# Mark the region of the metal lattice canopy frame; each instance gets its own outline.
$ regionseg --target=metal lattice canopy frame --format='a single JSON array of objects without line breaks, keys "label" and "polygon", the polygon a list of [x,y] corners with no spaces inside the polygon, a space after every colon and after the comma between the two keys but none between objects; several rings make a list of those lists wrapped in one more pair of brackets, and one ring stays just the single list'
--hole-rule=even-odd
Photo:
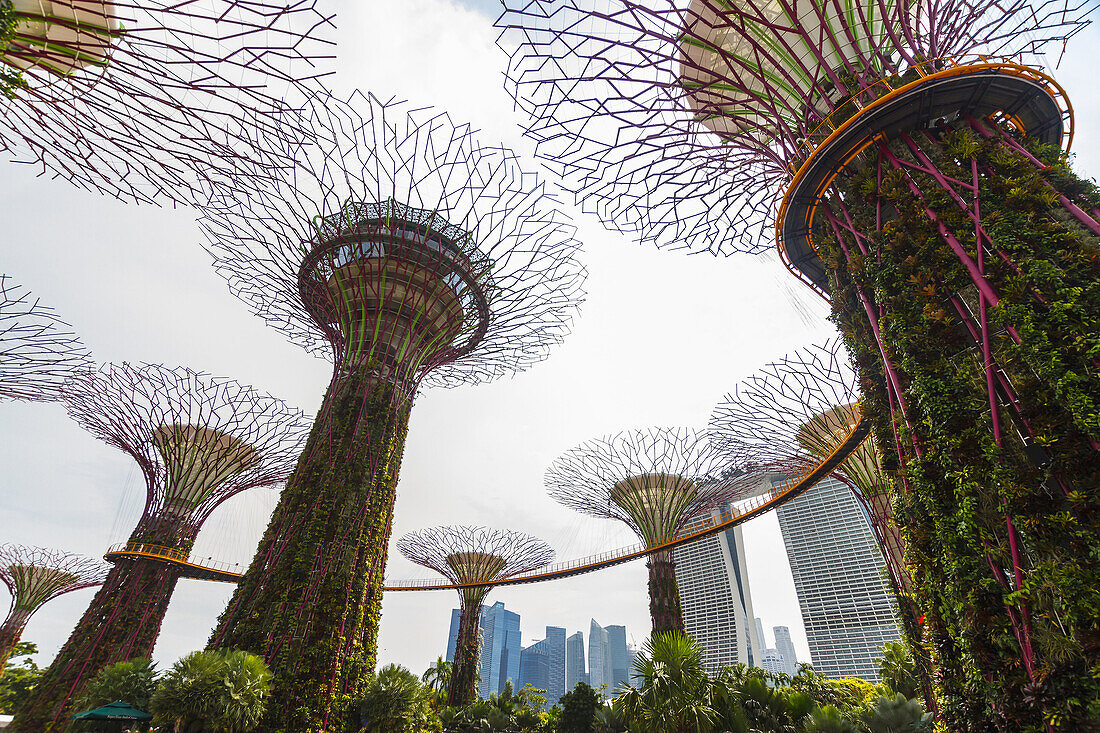
[{"label": "metal lattice canopy frame", "polygon": [[511,56],[506,84],[518,106],[532,117],[527,129],[546,165],[565,177],[579,200],[608,226],[661,246],[716,254],[764,252],[773,243],[770,230],[784,187],[828,126],[825,119],[851,105],[850,97],[927,60],[982,53],[1040,63],[1043,50],[1065,40],[1082,27],[1090,2],[962,0],[900,2],[788,0],[505,0],[500,45]]},{"label": "metal lattice canopy frame", "polygon": [[0,399],[41,400],[55,400],[61,398],[63,384],[78,372],[91,367],[91,358],[79,338],[69,330],[69,326],[54,314],[52,309],[43,305],[25,288],[17,284],[7,275],[0,274]]},{"label": "metal lattice canopy frame", "polygon": [[245,181],[231,193],[213,196],[201,219],[216,265],[239,297],[298,345],[333,361],[333,375],[304,454],[283,495],[255,558],[212,636],[211,645],[248,649],[265,657],[275,674],[275,689],[264,725],[274,729],[323,729],[330,724],[334,698],[357,695],[374,664],[383,581],[398,476],[412,401],[418,387],[473,384],[522,370],[540,360],[565,336],[582,296],[584,275],[573,228],[539,179],[523,170],[511,150],[479,144],[468,125],[453,123],[445,113],[356,92],[347,100],[317,95],[304,114],[314,137],[289,153],[297,164],[281,178]]},{"label": "metal lattice canopy frame", "polygon": [[69,415],[90,433],[134,458],[144,473],[147,493],[144,510],[126,546],[127,554],[111,557],[114,566],[71,634],[36,687],[16,712],[13,729],[39,731],[65,728],[72,703],[86,684],[100,669],[115,662],[151,654],[181,570],[176,561],[185,559],[203,522],[220,503],[246,489],[283,483],[294,466],[310,425],[301,412],[275,398],[231,380],[216,378],[182,367],[122,363],[105,365],[77,376],[65,390]]},{"label": "metal lattice canopy frame", "polygon": [[94,436],[134,457],[143,471],[147,492],[144,511],[132,541],[172,547],[190,543],[209,514],[229,497],[250,488],[281,485],[294,468],[310,424],[302,412],[273,397],[232,380],[217,378],[183,367],[169,368],[159,365],[122,363],[109,365],[79,375],[70,385],[65,398],[69,415]]},{"label": "metal lattice canopy frame", "polygon": [[[554,550],[544,541],[519,532],[471,526],[445,526],[421,530],[405,535],[398,542],[398,549],[411,561],[434,570],[457,585],[499,580],[546,566],[555,558]],[[462,602],[459,631],[450,683],[448,705],[465,705],[476,699],[476,682],[480,651],[480,629],[479,622],[481,606],[490,589],[484,586],[472,585],[458,589]]]},{"label": "metal lattice canopy frame", "polygon": [[[66,179],[83,189],[103,192],[125,200],[194,203],[209,180],[226,185],[243,175],[260,174],[285,163],[276,156],[280,146],[262,141],[307,135],[309,131],[288,113],[319,88],[331,48],[331,17],[318,10],[314,1],[225,0],[110,2],[103,0],[0,0],[0,151],[14,161],[31,164],[44,175]],[[247,134],[246,126],[259,126],[263,135]]]},{"label": "metal lattice canopy frame", "polygon": [[[674,538],[693,520],[740,497],[748,484],[738,479],[742,472],[730,457],[711,443],[705,433],[686,428],[653,428],[623,432],[588,441],[560,455],[547,470],[544,481],[551,496],[564,505],[591,516],[617,520],[629,526],[648,547],[656,547]],[[671,551],[663,550],[651,554],[648,562],[651,613],[654,631],[684,630]]]},{"label": "metal lattice canopy frame", "polygon": [[[835,451],[839,443],[862,417],[857,379],[841,340],[837,338],[826,343],[799,350],[765,366],[742,382],[714,408],[709,425],[711,440],[731,453],[743,453],[757,460],[794,470],[818,464]],[[873,437],[869,436],[842,464],[833,474],[850,486],[867,508],[893,582],[901,592],[908,591],[911,581],[902,553],[901,537],[893,520],[889,478],[883,470],[878,448]]]},{"label": "metal lattice canopy frame", "polygon": [[[277,181],[256,180],[211,200],[201,220],[219,271],[228,279],[231,289],[271,324],[310,352],[332,357],[338,370],[369,361],[401,364],[399,378],[413,385],[448,386],[481,382],[521,370],[542,359],[566,335],[583,293],[584,268],[579,262],[574,229],[542,182],[523,170],[511,150],[478,144],[469,125],[453,123],[445,113],[356,92],[346,101],[327,95],[317,96],[304,114],[317,139],[292,151],[297,166]],[[389,310],[416,312],[425,326],[420,334],[376,314]],[[347,269],[356,260],[388,260],[400,269]],[[384,293],[386,282],[401,278],[413,281],[402,293]],[[437,271],[441,284],[419,282],[418,269]],[[364,307],[367,300],[381,301],[378,306]]]},{"label": "metal lattice canopy frame", "polygon": [[53,549],[10,544],[0,545],[0,579],[7,587],[11,596],[11,603],[8,614],[0,628],[0,676],[30,617],[46,603],[59,595],[101,584],[105,579],[108,566],[100,560]]}]

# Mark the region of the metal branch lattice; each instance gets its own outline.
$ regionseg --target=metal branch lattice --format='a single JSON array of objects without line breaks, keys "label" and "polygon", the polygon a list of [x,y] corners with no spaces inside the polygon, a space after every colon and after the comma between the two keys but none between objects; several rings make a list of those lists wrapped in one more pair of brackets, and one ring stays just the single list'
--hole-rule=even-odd
[{"label": "metal branch lattice", "polygon": [[455,584],[463,584],[502,579],[543,567],[554,560],[555,551],[542,540],[519,532],[472,526],[445,526],[421,530],[405,535],[397,543],[399,550],[411,561],[436,571]]},{"label": "metal branch lattice", "polygon": [[[189,203],[200,201],[201,181],[229,181],[285,164],[275,154],[280,145],[265,142],[309,134],[290,112],[317,89],[331,42],[323,38],[332,27],[331,17],[319,11],[313,0],[295,0],[285,4],[259,0],[202,0],[180,3],[152,0],[107,3],[102,0],[56,0],[50,4],[27,0],[3,0],[13,14],[11,33],[0,32],[0,110],[5,122],[0,131],[0,150],[14,161],[32,164],[41,174],[65,179],[84,189],[102,192],[126,200]],[[260,127],[262,136],[244,132],[251,124]]]},{"label": "metal branch lattice", "polygon": [[28,400],[55,400],[61,398],[62,387],[75,373],[92,367],[91,358],[78,337],[69,331],[69,326],[54,314],[51,308],[42,305],[29,291],[13,282],[9,276],[0,274],[0,398]]},{"label": "metal branch lattice", "polygon": [[739,475],[731,458],[711,444],[704,433],[685,428],[654,428],[646,430],[626,431],[586,442],[557,457],[545,474],[545,483],[551,496],[564,505],[591,516],[617,520],[627,524],[650,547],[670,540],[692,521],[714,508],[738,499],[745,485],[730,478]]},{"label": "metal branch lattice", "polygon": [[[712,441],[728,452],[747,455],[773,465],[780,471],[792,473],[818,464],[833,453],[862,417],[857,377],[839,337],[828,342],[799,350],[765,366],[742,383],[714,409],[709,426]],[[878,447],[873,437],[869,436],[840,465],[833,474],[854,489],[856,496],[867,508],[887,565],[899,590],[908,591],[911,581],[904,561],[900,534],[894,521],[889,479],[883,470]]]},{"label": "metal branch lattice", "polygon": [[0,545],[0,579],[7,587],[11,595],[11,605],[7,616],[0,628],[0,676],[30,617],[44,604],[60,595],[101,584],[107,575],[107,565],[100,560],[58,550],[11,544]]},{"label": "metal branch lattice", "polygon": [[226,499],[246,489],[283,483],[294,467],[310,425],[303,413],[275,398],[231,380],[210,377],[183,367],[172,369],[157,365],[120,363],[106,366],[75,379],[66,397],[69,415],[95,436],[134,457],[146,478],[147,498],[138,532],[149,531],[152,544],[163,530],[168,543],[191,540],[209,514]]},{"label": "metal branch lattice", "polygon": [[100,584],[106,576],[108,566],[101,560],[71,553],[52,549],[10,544],[0,545],[0,579],[7,587],[12,597],[11,612],[25,612],[28,616],[47,602],[60,595]]},{"label": "metal branch lattice", "polygon": [[743,0],[733,4],[717,0],[505,0],[500,44],[511,56],[506,84],[517,104],[533,118],[527,129],[546,165],[566,177],[577,198],[610,228],[635,234],[642,241],[695,252],[761,252],[771,245],[770,227],[783,187],[827,127],[823,122],[835,112],[867,102],[859,96],[926,59],[988,53],[1039,64],[1044,51],[1079,31],[1093,3],[1064,1],[926,0],[902,3]]},{"label": "metal branch lattice", "polygon": [[[543,567],[552,561],[555,554],[552,548],[542,540],[514,531],[467,526],[445,527],[420,530],[406,535],[399,540],[398,548],[409,560],[436,571],[454,583],[491,582]],[[462,607],[448,696],[448,705],[465,705],[476,699],[475,685],[480,654],[480,606],[491,588],[484,586],[460,588]]]},{"label": "metal branch lattice", "polygon": [[318,143],[302,145],[291,154],[297,166],[276,182],[250,181],[224,196],[215,196],[201,220],[219,271],[228,278],[232,290],[271,324],[312,353],[331,353],[339,368],[373,363],[388,377],[414,387],[427,376],[427,384],[445,386],[482,381],[524,368],[544,358],[549,348],[563,339],[581,297],[584,276],[573,228],[540,181],[520,168],[515,154],[503,148],[478,146],[469,125],[454,125],[446,114],[356,92],[347,102],[330,96],[318,96],[305,113]]}]

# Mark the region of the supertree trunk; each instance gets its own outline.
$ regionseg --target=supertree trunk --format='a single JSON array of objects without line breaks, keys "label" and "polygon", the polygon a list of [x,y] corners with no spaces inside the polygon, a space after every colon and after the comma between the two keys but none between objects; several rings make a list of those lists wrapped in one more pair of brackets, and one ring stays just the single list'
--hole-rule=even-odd
[{"label": "supertree trunk", "polygon": [[346,702],[355,697],[375,663],[382,578],[395,499],[395,492],[411,400],[407,393],[375,378],[368,367],[334,378],[300,460],[288,483],[251,566],[230,602],[208,646],[241,649],[262,655],[275,672],[271,702],[259,731],[317,731],[339,728]]},{"label": "supertree trunk", "polygon": [[647,563],[649,575],[648,586],[653,634],[671,631],[685,632],[685,627],[678,590],[675,565],[670,551],[661,551],[651,555]]},{"label": "supertree trunk", "polygon": [[835,319],[857,360],[867,413],[876,420],[876,436],[901,476],[894,515],[906,538],[917,604],[925,613],[948,727],[953,730],[1015,730],[1070,725],[1085,731],[1100,726],[1081,701],[1100,698],[1100,683],[1088,673],[1100,660],[1100,622],[1095,612],[1100,581],[1100,464],[1100,381],[1094,376],[1100,363],[1100,262],[1097,255],[1100,199],[1092,186],[1074,177],[1060,151],[1025,145],[988,121],[964,119],[933,132],[906,134],[868,149],[836,179],[816,223],[815,241],[829,269]]},{"label": "supertree trunk", "polygon": [[8,661],[15,647],[19,642],[24,628],[30,617],[29,613],[19,610],[13,610],[0,627],[0,678],[2,678]]},{"label": "supertree trunk", "polygon": [[448,706],[464,706],[473,703],[477,698],[477,679],[480,660],[481,646],[480,620],[481,610],[481,600],[477,598],[476,602],[468,603],[464,600],[462,606],[457,643],[448,692]]},{"label": "supertree trunk", "polygon": [[79,696],[87,682],[106,666],[134,658],[151,656],[160,628],[179,575],[177,568],[158,561],[139,559],[120,559],[111,570],[72,633],[38,683],[16,711],[10,730],[37,733],[67,730],[74,700]]}]

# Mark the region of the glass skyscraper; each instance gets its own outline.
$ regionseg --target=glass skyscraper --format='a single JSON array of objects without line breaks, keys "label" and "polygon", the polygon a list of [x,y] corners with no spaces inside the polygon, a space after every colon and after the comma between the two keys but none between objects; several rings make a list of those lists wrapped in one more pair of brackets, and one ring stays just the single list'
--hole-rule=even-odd
[{"label": "glass skyscraper", "polygon": [[589,683],[589,677],[586,671],[584,635],[579,631],[566,639],[566,683],[567,691],[571,691],[579,681]]},{"label": "glass skyscraper", "polygon": [[[762,647],[753,621],[754,617],[744,554],[744,543],[739,526],[723,532],[699,540],[673,550],[682,609],[687,633],[703,646],[706,655],[705,668],[712,676],[725,667],[739,663],[759,667]],[[693,527],[709,518],[724,522],[731,514],[727,506],[691,523]]]},{"label": "glass skyscraper", "polygon": [[483,609],[481,620],[482,639],[479,692],[482,698],[486,698],[493,692],[502,692],[506,681],[512,679],[514,688],[518,681],[520,669],[521,638],[519,614],[506,610],[503,603],[498,601],[492,606]]},{"label": "glass skyscraper", "polygon": [[548,644],[549,660],[549,673],[547,689],[548,701],[550,705],[556,704],[561,696],[567,692],[566,681],[566,630],[561,627],[547,626],[545,630],[545,640]]},{"label": "glass skyscraper", "polygon": [[784,667],[784,673],[794,676],[797,672],[798,661],[788,626],[774,626],[773,633],[775,638],[776,648],[783,657]]},{"label": "glass skyscraper", "polygon": [[863,508],[846,485],[830,477],[776,510],[793,575],[814,668],[830,678],[854,676],[876,683],[880,681],[877,666],[883,644],[900,638],[893,602],[885,579],[883,559]]},{"label": "glass skyscraper", "polygon": [[590,623],[590,630],[588,646],[588,669],[589,683],[593,688],[598,690],[601,685],[607,685],[608,693],[612,689],[614,680],[608,632],[593,619]]},{"label": "glass skyscraper", "polygon": [[629,684],[630,670],[630,660],[627,647],[625,626],[619,625],[611,625],[606,627],[609,650],[609,656],[611,664],[611,680],[608,684],[611,691],[617,690],[625,684]]},{"label": "glass skyscraper", "polygon": [[551,699],[549,693],[550,665],[550,644],[548,639],[544,639],[522,650],[520,657],[520,668],[518,684],[514,685],[517,690],[527,686],[548,691],[547,698],[549,703]]}]

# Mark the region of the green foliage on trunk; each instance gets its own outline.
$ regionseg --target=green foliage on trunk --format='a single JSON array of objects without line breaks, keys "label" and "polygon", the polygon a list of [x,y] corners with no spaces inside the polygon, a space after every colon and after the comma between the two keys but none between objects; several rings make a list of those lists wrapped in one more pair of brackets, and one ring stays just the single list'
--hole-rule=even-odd
[{"label": "green foliage on trunk", "polygon": [[[926,617],[925,640],[934,660],[943,721],[949,730],[1090,730],[1100,728],[1100,538],[1100,462],[1090,440],[1100,439],[1100,252],[1097,238],[1063,208],[1049,182],[1087,212],[1100,206],[1096,187],[1074,176],[1063,153],[1025,142],[1050,167],[1043,171],[1004,144],[963,129],[945,132],[938,144],[921,143],[923,151],[951,178],[969,183],[974,160],[980,173],[981,222],[994,244],[984,252],[986,278],[1003,300],[989,312],[993,356],[1016,392],[1034,441],[1025,444],[1003,399],[998,415],[1004,428],[1003,446],[995,445],[982,355],[950,300],[954,296],[977,316],[979,298],[967,271],[924,211],[930,207],[976,261],[975,222],[926,174],[910,171],[925,199],[914,197],[903,174],[885,165],[880,172],[871,153],[836,180],[855,225],[868,235],[866,257],[849,243],[848,256],[827,227],[819,225],[814,240],[830,271],[834,319],[844,335],[860,376],[864,412],[875,420],[875,433],[889,471],[905,470],[893,487],[895,517],[905,537],[907,562],[914,571],[914,601]],[[887,354],[902,381],[908,420],[888,400],[886,372],[859,291],[873,302]],[[1033,682],[1023,667],[1021,645],[1006,608],[1021,618],[1025,606],[1036,665]],[[1023,584],[1015,589],[1006,517],[1010,517],[1020,537]],[[912,159],[907,147],[891,142],[890,150],[901,159]],[[876,214],[883,214],[884,226],[876,232]]]},{"label": "green foliage on trunk", "polygon": [[179,575],[178,570],[164,563],[143,559],[118,559],[73,631],[35,687],[17,708],[9,730],[13,733],[41,733],[65,730],[76,700],[90,680],[101,670],[116,662],[151,655]]},{"label": "green foliage on trunk", "polygon": [[267,699],[271,691],[271,672],[261,658],[245,652],[228,650],[195,651],[176,662],[164,676],[151,700],[151,708],[158,722],[171,724],[180,730],[207,733],[248,733],[255,730],[265,709]]},{"label": "green foliage on trunk", "polygon": [[15,12],[12,0],[0,0],[0,93],[10,100],[15,98],[19,90],[26,88],[27,84],[21,71],[4,64],[2,56],[14,36],[19,19]]},{"label": "green foliage on trunk", "polygon": [[370,366],[334,378],[296,469],[290,477],[254,559],[210,639],[213,646],[244,649],[263,656],[275,673],[272,703],[259,730],[269,733],[308,733],[321,730],[328,720],[345,719],[374,667],[383,582],[400,461],[404,446],[410,402],[397,397],[393,386],[375,379]]}]

